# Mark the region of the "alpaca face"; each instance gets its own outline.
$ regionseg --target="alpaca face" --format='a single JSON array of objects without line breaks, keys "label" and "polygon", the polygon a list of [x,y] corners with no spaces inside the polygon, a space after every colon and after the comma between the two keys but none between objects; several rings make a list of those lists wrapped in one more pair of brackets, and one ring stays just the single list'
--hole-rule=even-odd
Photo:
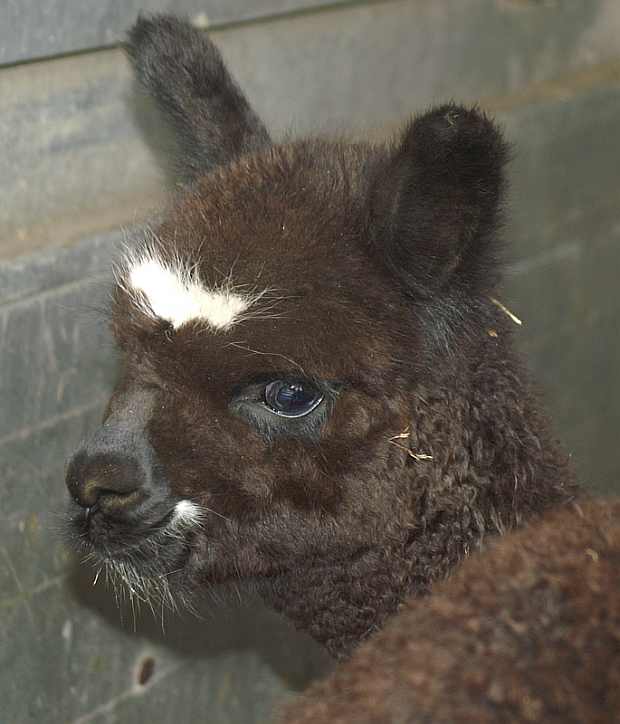
[{"label": "alpaca face", "polygon": [[160,227],[144,234],[117,267],[111,325],[122,356],[122,373],[101,427],[70,461],[66,480],[74,502],[74,527],[87,551],[122,575],[139,594],[164,596],[196,589],[201,583],[265,576],[297,567],[313,557],[352,557],[403,524],[403,510],[411,510],[411,477],[423,479],[433,458],[420,451],[420,470],[412,472],[408,450],[398,443],[410,422],[415,391],[451,359],[452,349],[496,279],[492,247],[506,150],[495,127],[481,114],[454,106],[436,109],[412,122],[392,150],[311,140],[276,147],[226,71],[217,52],[202,33],[179,21],[164,17],[137,21],[128,48],[138,75],[177,129],[187,188]]},{"label": "alpaca face", "polygon": [[122,355],[123,371],[102,427],[72,461],[68,474],[69,488],[84,511],[77,514],[77,527],[99,554],[132,566],[154,581],[160,572],[183,569],[171,578],[220,580],[239,575],[263,575],[334,547],[354,549],[367,542],[373,528],[382,529],[395,514],[386,507],[382,490],[403,465],[403,454],[389,440],[407,427],[410,360],[400,360],[402,338],[416,336],[412,318],[403,308],[401,294],[363,248],[362,209],[343,186],[343,169],[333,168],[342,178],[326,186],[321,175],[315,179],[315,153],[328,150],[303,146],[280,149],[201,181],[157,231],[147,235],[118,267],[111,323]]}]

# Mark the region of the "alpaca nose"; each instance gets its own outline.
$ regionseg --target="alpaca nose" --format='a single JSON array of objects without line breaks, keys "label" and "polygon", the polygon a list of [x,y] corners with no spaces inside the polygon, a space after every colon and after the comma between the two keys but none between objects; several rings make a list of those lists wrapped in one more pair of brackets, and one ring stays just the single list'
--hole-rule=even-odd
[{"label": "alpaca nose", "polygon": [[117,514],[133,510],[148,497],[147,474],[137,460],[122,454],[106,453],[91,454],[86,450],[81,450],[72,459],[67,470],[66,483],[72,498],[82,507],[88,509],[97,508],[108,514]]},{"label": "alpaca nose", "polygon": [[155,515],[168,496],[169,490],[158,465],[146,431],[153,402],[152,394],[144,391],[125,395],[117,400],[113,411],[98,430],[74,455],[67,468],[66,485],[75,502],[90,512],[99,511],[112,517],[149,518],[149,513]]}]

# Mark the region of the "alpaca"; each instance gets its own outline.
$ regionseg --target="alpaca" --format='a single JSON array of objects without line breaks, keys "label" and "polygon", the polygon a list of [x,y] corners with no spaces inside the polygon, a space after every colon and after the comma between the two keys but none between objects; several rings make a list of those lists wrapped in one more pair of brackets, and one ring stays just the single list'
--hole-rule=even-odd
[{"label": "alpaca", "polygon": [[320,641],[335,658],[346,658],[410,598],[424,595],[488,538],[573,499],[578,489],[513,346],[511,323],[496,295],[502,269],[500,234],[508,148],[497,126],[479,110],[447,103],[412,119],[389,146],[314,138],[274,143],[204,33],[171,16],[141,17],[130,32],[127,50],[137,76],[177,134],[180,186],[163,221],[139,237],[117,266],[110,322],[122,359],[122,370],[99,430],[74,453],[66,473],[72,501],[72,531],[78,548],[127,584],[132,596],[190,605],[201,589],[232,580],[248,582],[272,606]]},{"label": "alpaca", "polygon": [[325,681],[315,684],[281,714],[281,724],[388,724],[396,722],[446,724],[489,724],[500,722],[611,724],[620,719],[620,498],[612,501],[586,501],[552,512],[528,527],[501,538],[485,553],[474,555],[462,564],[449,580],[436,585],[430,598],[410,599],[400,613],[384,629],[363,645]]}]

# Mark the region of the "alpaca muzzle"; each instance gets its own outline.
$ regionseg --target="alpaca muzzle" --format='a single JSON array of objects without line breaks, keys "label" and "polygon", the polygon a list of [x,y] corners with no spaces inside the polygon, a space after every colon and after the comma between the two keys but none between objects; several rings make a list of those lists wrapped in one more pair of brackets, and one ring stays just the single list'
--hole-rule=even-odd
[{"label": "alpaca muzzle", "polygon": [[169,487],[157,464],[155,453],[148,439],[147,424],[153,405],[153,392],[141,391],[124,397],[90,439],[77,450],[67,466],[66,484],[74,502],[84,510],[87,522],[96,516],[134,523],[152,524],[169,512]]}]

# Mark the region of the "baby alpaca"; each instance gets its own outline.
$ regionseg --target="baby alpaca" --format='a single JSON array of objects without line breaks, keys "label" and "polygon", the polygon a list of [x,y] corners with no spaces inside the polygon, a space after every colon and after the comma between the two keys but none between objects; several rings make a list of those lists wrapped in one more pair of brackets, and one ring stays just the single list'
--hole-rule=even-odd
[{"label": "baby alpaca", "polygon": [[287,724],[418,724],[492,724],[499,722],[610,724],[620,719],[620,500],[583,502],[549,514],[527,529],[511,533],[494,544],[490,551],[470,557],[447,582],[435,585],[432,597],[409,600],[401,612],[325,681],[314,685],[285,711],[280,721]]},{"label": "baby alpaca", "polygon": [[122,357],[121,374],[99,430],[74,455],[67,470],[76,545],[128,585],[131,595],[172,604],[190,600],[203,589],[230,580],[251,582],[267,602],[323,643],[335,657],[346,657],[409,599],[424,594],[487,539],[575,496],[574,483],[513,347],[509,319],[496,297],[501,271],[499,239],[507,148],[498,128],[480,111],[451,104],[434,108],[408,123],[389,146],[311,139],[276,144],[229,74],[206,34],[171,16],[140,18],[130,33],[128,51],[138,78],[178,134],[181,186],[164,220],[138,240],[117,267],[110,323]]}]

